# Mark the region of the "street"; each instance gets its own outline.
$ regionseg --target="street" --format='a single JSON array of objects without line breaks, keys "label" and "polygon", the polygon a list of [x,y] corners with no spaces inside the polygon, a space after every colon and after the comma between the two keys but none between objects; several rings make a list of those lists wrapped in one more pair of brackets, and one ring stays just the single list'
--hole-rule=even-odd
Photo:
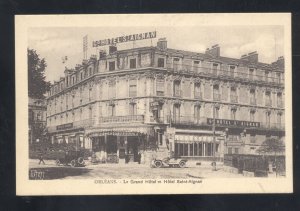
[{"label": "street", "polygon": [[[207,165],[198,166],[191,164],[184,168],[152,168],[148,165],[140,165],[135,163],[131,164],[108,164],[88,165],[84,167],[75,167],[75,168],[68,166],[56,166],[54,161],[45,160],[46,165],[38,165],[38,160],[30,160],[30,169],[29,173],[31,179],[95,179],[99,178],[104,179],[165,179],[183,178],[181,179],[196,178],[200,179],[207,178],[230,178],[243,177],[239,174],[235,174],[223,171],[222,166],[218,167],[216,171],[212,171],[211,165],[205,164]],[[39,172],[43,176],[35,177],[35,172]]]}]

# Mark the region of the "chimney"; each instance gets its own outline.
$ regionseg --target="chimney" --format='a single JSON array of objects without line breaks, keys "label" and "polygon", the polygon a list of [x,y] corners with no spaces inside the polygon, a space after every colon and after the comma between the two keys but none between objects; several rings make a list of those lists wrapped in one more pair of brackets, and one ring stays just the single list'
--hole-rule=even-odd
[{"label": "chimney", "polygon": [[167,42],[166,38],[160,38],[157,43],[157,47],[162,50],[166,50],[167,48]]},{"label": "chimney", "polygon": [[216,45],[213,45],[210,50],[208,47],[205,52],[205,54],[211,55],[212,56],[216,58],[220,57],[220,47],[217,43]]},{"label": "chimney", "polygon": [[100,50],[99,55],[99,59],[104,59],[106,56],[106,51],[104,50]]},{"label": "chimney", "polygon": [[117,51],[117,47],[112,45],[110,45],[109,48],[109,54],[112,54],[116,52]]},{"label": "chimney", "polygon": [[284,58],[285,57],[282,56],[278,57],[277,62],[278,67],[283,70],[284,68]]},{"label": "chimney", "polygon": [[257,51],[252,52],[247,54],[242,55],[241,58],[242,60],[246,60],[252,63],[258,63],[258,55]]}]

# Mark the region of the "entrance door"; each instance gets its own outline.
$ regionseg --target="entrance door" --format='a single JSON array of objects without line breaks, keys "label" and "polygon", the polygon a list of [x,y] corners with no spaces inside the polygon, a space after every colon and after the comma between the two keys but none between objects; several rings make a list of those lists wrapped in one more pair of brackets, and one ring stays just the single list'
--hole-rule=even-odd
[{"label": "entrance door", "polygon": [[127,140],[128,141],[127,146],[127,153],[129,157],[129,163],[130,161],[133,162],[138,162],[138,147],[139,143],[138,141],[138,137],[128,137]]}]

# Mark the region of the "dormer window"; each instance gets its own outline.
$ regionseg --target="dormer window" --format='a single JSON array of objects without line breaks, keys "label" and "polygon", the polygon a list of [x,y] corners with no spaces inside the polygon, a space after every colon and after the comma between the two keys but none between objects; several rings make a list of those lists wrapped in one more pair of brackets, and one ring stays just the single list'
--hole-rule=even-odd
[{"label": "dormer window", "polygon": [[230,75],[232,77],[234,77],[235,68],[236,67],[232,65],[229,67]]},{"label": "dormer window", "polygon": [[213,72],[213,75],[217,75],[218,73],[218,68],[219,64],[215,63],[213,63],[212,72],[213,70],[212,74]]}]

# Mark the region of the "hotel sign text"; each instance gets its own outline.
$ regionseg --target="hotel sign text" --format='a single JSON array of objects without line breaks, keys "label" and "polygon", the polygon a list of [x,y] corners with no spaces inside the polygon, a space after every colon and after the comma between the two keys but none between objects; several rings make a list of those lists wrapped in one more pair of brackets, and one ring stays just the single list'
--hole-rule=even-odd
[{"label": "hotel sign text", "polygon": [[57,131],[58,130],[61,130],[68,129],[73,127],[73,123],[66,123],[68,124],[64,124],[56,126]]},{"label": "hotel sign text", "polygon": [[[218,119],[215,119],[215,124],[218,125],[227,126],[231,126],[248,127],[260,127],[260,123],[258,122],[243,121],[235,120]],[[212,125],[214,120],[213,118],[207,118],[207,124]]]},{"label": "hotel sign text", "polygon": [[103,46],[108,45],[114,45],[118,43],[122,43],[132,41],[148,39],[156,38],[156,31],[152,31],[154,32],[149,32],[137,34],[135,34],[123,36],[112,38],[95,41],[93,41],[93,47]]}]

